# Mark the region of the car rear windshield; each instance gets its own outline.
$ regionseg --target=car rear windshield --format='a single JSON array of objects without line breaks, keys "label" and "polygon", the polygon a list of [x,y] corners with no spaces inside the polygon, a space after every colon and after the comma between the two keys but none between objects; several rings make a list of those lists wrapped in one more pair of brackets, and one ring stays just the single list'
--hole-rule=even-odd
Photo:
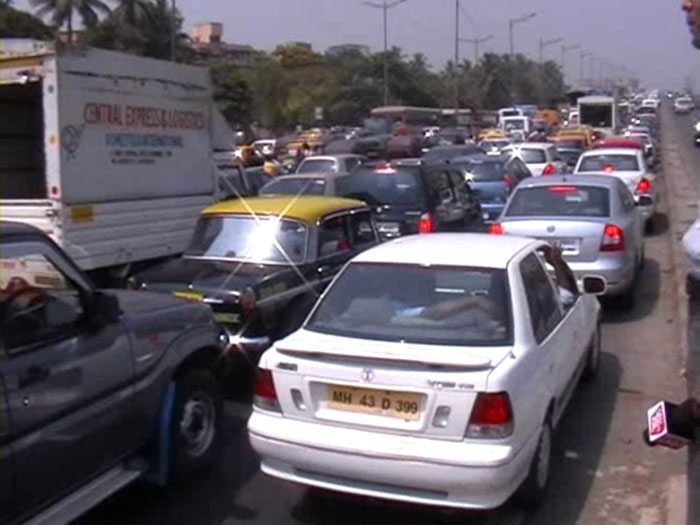
[{"label": "car rear windshield", "polygon": [[370,205],[422,205],[424,201],[423,195],[422,182],[419,169],[412,167],[362,167],[355,171],[352,176],[339,180],[337,184],[337,195],[354,198],[365,201]]},{"label": "car rear windshield", "polygon": [[520,156],[525,163],[530,164],[542,164],[546,163],[546,156],[544,150],[534,149],[520,149]]},{"label": "car rear windshield", "polygon": [[505,270],[467,267],[428,267],[403,264],[385,264],[353,263],[345,269],[317,308],[307,328],[313,331],[355,338],[425,344],[468,346],[504,345],[512,342],[509,301]]},{"label": "car rear windshield", "polygon": [[467,169],[471,179],[474,182],[502,182],[506,173],[505,166],[505,162],[479,162],[477,163],[472,163]]},{"label": "car rear windshield", "polygon": [[325,179],[315,178],[291,178],[285,179],[274,180],[264,186],[260,191],[260,195],[324,195],[325,191],[326,183]]},{"label": "car rear windshield", "polygon": [[482,152],[475,146],[468,146],[466,147],[437,147],[430,150],[423,155],[422,159],[427,162],[441,162],[447,160],[451,160],[458,157]]},{"label": "car rear windshield", "polygon": [[597,155],[585,157],[581,162],[578,172],[603,172],[612,170],[615,171],[639,171],[640,167],[636,155],[613,154],[606,154],[604,155]]},{"label": "car rear windshield", "polygon": [[285,219],[235,216],[227,217],[214,216],[200,218],[196,228],[190,247],[185,255],[191,257],[201,257],[252,262],[284,263],[288,264],[304,262],[307,237],[307,227],[299,222]]},{"label": "car rear windshield", "polygon": [[297,172],[301,174],[316,173],[333,173],[337,171],[335,161],[328,159],[310,159],[302,162]]},{"label": "car rear windshield", "polygon": [[610,217],[610,197],[608,188],[589,186],[559,185],[517,189],[506,211],[505,217]]}]

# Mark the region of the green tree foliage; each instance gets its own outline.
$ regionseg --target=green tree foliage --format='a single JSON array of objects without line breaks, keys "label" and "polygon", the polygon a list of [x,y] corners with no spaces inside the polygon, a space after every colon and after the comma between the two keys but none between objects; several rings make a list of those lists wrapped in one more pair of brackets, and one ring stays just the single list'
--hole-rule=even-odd
[{"label": "green tree foliage", "polygon": [[74,15],[79,16],[84,26],[88,28],[96,26],[99,23],[100,15],[106,15],[110,13],[110,9],[108,5],[101,0],[30,0],[31,5],[37,9],[37,15],[40,17],[49,17],[53,26],[60,29],[65,26],[68,34],[69,41],[72,40],[73,26]]},{"label": "green tree foliage", "polygon": [[53,30],[47,26],[38,18],[26,12],[10,7],[11,2],[6,1],[0,4],[0,38],[31,38],[41,40],[51,40],[55,37]]}]

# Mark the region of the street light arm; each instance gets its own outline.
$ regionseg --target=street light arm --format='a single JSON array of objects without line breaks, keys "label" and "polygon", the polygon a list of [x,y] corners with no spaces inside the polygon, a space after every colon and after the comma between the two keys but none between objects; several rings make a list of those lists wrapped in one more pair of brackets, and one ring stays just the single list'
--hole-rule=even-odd
[{"label": "street light arm", "polygon": [[542,46],[545,47],[553,45],[563,41],[565,39],[561,38],[555,38],[557,39],[552,39],[548,41],[544,41],[542,42]]},{"label": "street light arm", "polygon": [[581,48],[581,45],[579,44],[575,45],[569,46],[564,47],[564,52],[567,53]]},{"label": "street light arm", "polygon": [[512,19],[510,19],[511,24],[513,24],[513,25],[527,21],[537,16],[539,14],[535,12],[533,12],[518,18]]},{"label": "street light arm", "polygon": [[379,9],[384,9],[384,5],[383,4],[379,4],[372,2],[366,1],[362,1],[362,5],[363,4],[367,6]]},{"label": "street light arm", "polygon": [[408,1],[409,0],[394,0],[396,1],[386,4],[387,9],[390,9]]}]

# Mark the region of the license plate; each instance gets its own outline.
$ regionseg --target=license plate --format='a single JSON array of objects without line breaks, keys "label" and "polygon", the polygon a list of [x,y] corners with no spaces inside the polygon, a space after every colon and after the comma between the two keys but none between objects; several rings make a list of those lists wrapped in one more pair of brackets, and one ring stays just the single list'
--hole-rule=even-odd
[{"label": "license plate", "polygon": [[400,225],[397,223],[378,223],[378,229],[380,233],[389,234],[398,234],[400,231]]},{"label": "license plate", "polygon": [[420,404],[421,398],[420,394],[390,391],[385,391],[332,385],[328,387],[328,407],[337,410],[381,416],[409,421],[417,421],[420,417]]},{"label": "license plate", "polygon": [[567,253],[579,252],[579,239],[557,239],[545,238],[541,239],[549,243],[554,246],[561,248],[562,252]]},{"label": "license plate", "polygon": [[214,319],[218,322],[228,324],[241,324],[241,315],[236,313],[214,313]]},{"label": "license plate", "polygon": [[200,293],[190,292],[173,292],[173,296],[184,300],[190,302],[202,302],[204,296]]}]

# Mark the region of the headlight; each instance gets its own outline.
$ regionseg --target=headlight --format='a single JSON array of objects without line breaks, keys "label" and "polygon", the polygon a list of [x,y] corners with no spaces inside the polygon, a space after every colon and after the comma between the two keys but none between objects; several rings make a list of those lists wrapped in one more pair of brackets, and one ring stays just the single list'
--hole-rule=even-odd
[{"label": "headlight", "polygon": [[695,124],[695,130],[698,132],[700,132],[700,122],[699,122]]}]

